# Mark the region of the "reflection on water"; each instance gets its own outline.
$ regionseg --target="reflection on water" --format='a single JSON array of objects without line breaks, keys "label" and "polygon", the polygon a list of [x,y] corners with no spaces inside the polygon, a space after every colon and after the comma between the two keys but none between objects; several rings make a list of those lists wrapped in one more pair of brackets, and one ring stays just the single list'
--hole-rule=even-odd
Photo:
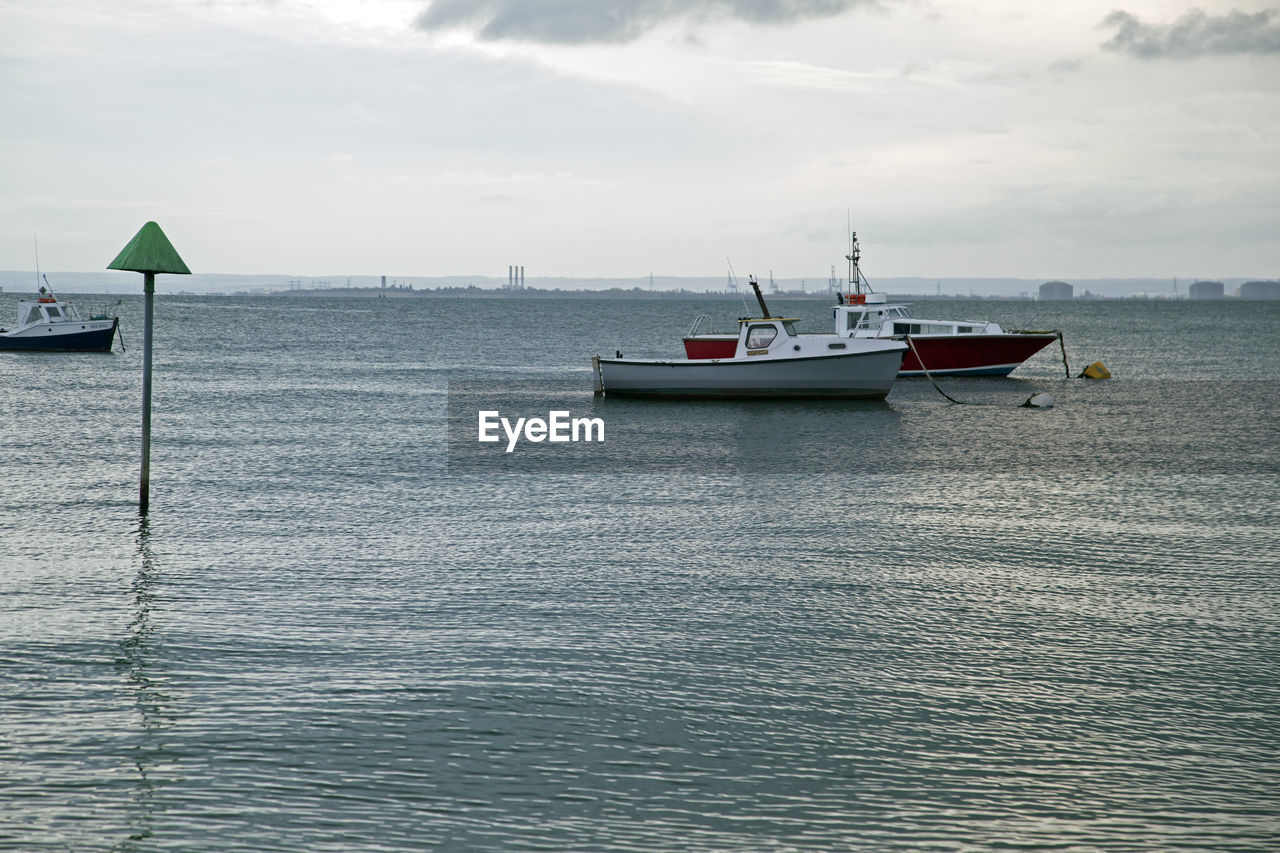
[{"label": "reflection on water", "polygon": [[150,542],[150,522],[145,515],[139,519],[136,537],[138,570],[131,587],[132,617],[118,646],[116,668],[123,677],[136,710],[138,727],[130,758],[137,771],[136,806],[130,820],[132,830],[127,840],[113,848],[127,852],[140,849],[136,844],[150,838],[153,834],[155,792],[151,774],[163,750],[162,738],[167,723],[165,713],[171,699],[163,693],[151,650],[157,636],[151,613],[158,577]]}]

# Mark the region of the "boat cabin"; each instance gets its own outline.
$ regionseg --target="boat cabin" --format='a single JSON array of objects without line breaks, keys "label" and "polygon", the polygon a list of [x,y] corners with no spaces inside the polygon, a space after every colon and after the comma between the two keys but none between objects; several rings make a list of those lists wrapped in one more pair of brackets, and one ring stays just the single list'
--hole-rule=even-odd
[{"label": "boat cabin", "polygon": [[749,359],[767,356],[773,358],[791,358],[841,354],[850,348],[842,338],[850,337],[823,333],[800,333],[795,328],[796,318],[740,318],[738,335],[728,333],[700,332],[701,319],[684,339],[686,357],[692,360]]},{"label": "boat cabin", "polygon": [[1001,328],[995,323],[927,320],[911,317],[905,304],[888,304],[883,293],[850,293],[833,311],[836,334],[848,337],[889,337],[942,335],[947,336],[974,334],[1001,334]]},{"label": "boat cabin", "polygon": [[18,329],[38,324],[47,324],[71,322],[84,322],[75,305],[69,302],[60,302],[54,298],[43,297],[33,301],[19,301],[18,306]]},{"label": "boat cabin", "polygon": [[709,315],[701,315],[683,340],[687,358],[700,360],[707,359],[714,360],[766,355],[772,353],[779,353],[786,341],[798,337],[795,327],[796,318],[739,318],[739,334],[718,333],[713,330],[700,331],[704,322],[709,323]]},{"label": "boat cabin", "polygon": [[846,295],[840,304],[833,311],[836,334],[848,337],[880,337],[886,320],[905,319],[907,315],[905,305],[887,305],[884,294],[872,293],[851,293]]},{"label": "boat cabin", "polygon": [[736,351],[738,356],[762,355],[774,348],[783,345],[790,338],[796,337],[797,333],[794,326],[795,318],[774,318],[762,319],[742,318],[740,322],[739,342]]},{"label": "boat cabin", "polygon": [[767,355],[793,355],[810,347],[802,345],[806,336],[800,335],[795,328],[796,318],[740,318],[738,334],[701,331],[702,324],[710,318],[706,315],[701,315],[683,340],[687,358],[698,360],[711,360],[755,357]]}]

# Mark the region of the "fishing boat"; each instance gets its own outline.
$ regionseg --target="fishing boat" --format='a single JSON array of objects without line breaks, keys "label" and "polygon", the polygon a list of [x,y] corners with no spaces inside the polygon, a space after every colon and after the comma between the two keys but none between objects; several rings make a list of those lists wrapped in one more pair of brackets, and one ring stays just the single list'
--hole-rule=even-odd
[{"label": "fishing boat", "polygon": [[[1040,350],[1061,337],[1057,331],[1006,330],[996,323],[987,321],[934,320],[912,317],[906,304],[888,302],[884,294],[872,291],[859,269],[860,253],[857,238],[853,231],[848,259],[850,266],[848,293],[836,293],[839,300],[833,312],[835,334],[853,339],[889,339],[907,341],[910,349],[904,357],[899,375],[910,377],[926,375],[977,376],[1006,376]],[[736,350],[736,335],[701,333],[696,325],[684,339],[686,355],[691,359],[722,358]]]},{"label": "fishing boat", "polygon": [[0,328],[0,350],[21,350],[110,352],[118,329],[119,317],[94,316],[86,319],[72,302],[58,299],[48,287],[41,286],[36,300],[19,300],[17,312],[17,325],[11,330]]},{"label": "fishing boat", "polygon": [[901,341],[851,337],[832,334],[803,334],[795,331],[796,318],[775,317],[770,313],[755,279],[750,280],[761,309],[761,317],[741,317],[732,352],[711,358],[655,359],[592,357],[597,395],[633,395],[706,398],[815,397],[866,399],[884,398],[891,388],[908,346]]}]

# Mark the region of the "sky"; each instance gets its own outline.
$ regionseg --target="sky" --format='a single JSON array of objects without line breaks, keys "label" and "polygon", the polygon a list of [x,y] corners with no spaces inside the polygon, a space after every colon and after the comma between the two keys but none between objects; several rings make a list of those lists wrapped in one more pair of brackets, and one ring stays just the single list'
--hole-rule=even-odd
[{"label": "sky", "polygon": [[101,271],[147,220],[158,222],[194,273],[504,277],[510,264],[522,264],[531,283],[539,276],[722,276],[728,271],[825,280],[833,266],[842,275],[850,225],[858,232],[867,276],[1079,278],[1121,277],[1280,278],[1280,3],[1115,0],[1038,3],[1008,0],[0,0],[0,270],[42,269]]}]

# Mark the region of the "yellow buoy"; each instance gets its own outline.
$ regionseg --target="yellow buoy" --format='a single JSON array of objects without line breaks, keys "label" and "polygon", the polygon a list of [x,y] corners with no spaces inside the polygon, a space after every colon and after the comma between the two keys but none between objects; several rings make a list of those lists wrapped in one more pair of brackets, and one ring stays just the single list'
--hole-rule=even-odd
[{"label": "yellow buoy", "polygon": [[1102,362],[1098,361],[1085,368],[1080,375],[1081,378],[1100,379],[1106,379],[1111,377],[1111,374]]}]

